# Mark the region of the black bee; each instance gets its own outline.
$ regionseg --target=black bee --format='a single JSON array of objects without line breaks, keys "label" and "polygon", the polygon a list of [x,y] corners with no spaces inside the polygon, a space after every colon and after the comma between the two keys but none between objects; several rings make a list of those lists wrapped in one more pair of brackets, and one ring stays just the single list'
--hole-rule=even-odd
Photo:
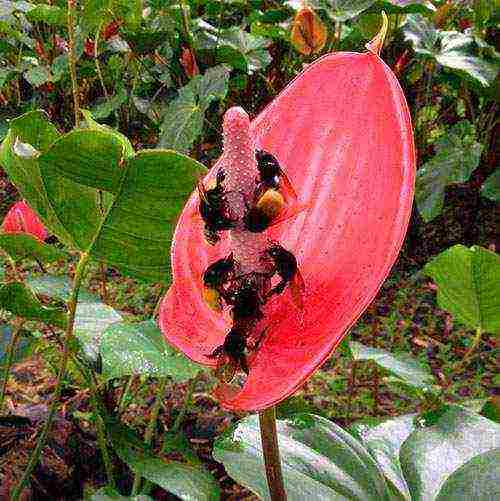
[{"label": "black bee", "polygon": [[223,296],[227,303],[232,306],[231,313],[235,324],[241,323],[243,325],[263,318],[263,314],[261,308],[265,302],[262,296],[261,289],[261,285],[256,274],[251,274],[244,277],[238,282],[237,286],[231,289]]},{"label": "black bee", "polygon": [[256,153],[257,166],[259,171],[259,183],[256,190],[262,194],[268,189],[280,190],[284,192],[287,196],[291,196],[294,200],[298,197],[288,177],[281,167],[275,156],[264,150],[257,150]]},{"label": "black bee", "polygon": [[289,284],[293,299],[297,306],[302,307],[302,300],[301,296],[304,291],[305,287],[304,281],[300,273],[295,256],[290,252],[277,243],[273,243],[266,251],[266,258],[270,258],[273,263],[273,274],[275,273],[280,277],[281,281],[266,294],[266,299],[272,295],[282,293],[286,286]]},{"label": "black bee", "polygon": [[255,233],[259,233],[264,231],[272,225],[277,219],[284,207],[284,199],[280,192],[274,189],[269,189],[262,194],[262,195],[255,199],[252,205],[248,206],[244,218],[245,230]]},{"label": "black bee", "polygon": [[222,309],[221,294],[223,291],[223,286],[229,279],[234,269],[233,255],[231,254],[230,255],[217,261],[209,266],[203,274],[203,282],[204,288],[203,293],[203,297],[208,306],[214,310],[219,311]]},{"label": "black bee", "polygon": [[236,324],[229,332],[226,337],[223,344],[215,349],[208,357],[211,358],[217,358],[226,355],[233,370],[231,376],[235,373],[238,368],[241,368],[244,372],[248,374],[248,366],[245,352],[247,347],[246,344],[246,331]]},{"label": "black bee", "polygon": [[205,224],[205,235],[207,242],[213,245],[218,242],[220,238],[217,233],[224,230],[228,230],[234,227],[237,222],[228,216],[228,205],[224,195],[224,188],[222,184],[225,178],[225,174],[223,169],[219,169],[217,173],[215,186],[207,190],[201,181],[198,184],[198,191],[200,199],[199,210],[201,216]]}]

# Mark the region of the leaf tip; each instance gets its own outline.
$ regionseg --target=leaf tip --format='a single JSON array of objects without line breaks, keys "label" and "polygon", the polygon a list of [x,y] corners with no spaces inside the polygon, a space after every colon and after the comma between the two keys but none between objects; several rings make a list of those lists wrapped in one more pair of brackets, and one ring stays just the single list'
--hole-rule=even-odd
[{"label": "leaf tip", "polygon": [[388,18],[384,10],[381,11],[382,19],[382,25],[379,31],[375,37],[371,41],[366,44],[366,48],[375,55],[379,56],[384,44],[385,39],[387,34],[388,26]]}]

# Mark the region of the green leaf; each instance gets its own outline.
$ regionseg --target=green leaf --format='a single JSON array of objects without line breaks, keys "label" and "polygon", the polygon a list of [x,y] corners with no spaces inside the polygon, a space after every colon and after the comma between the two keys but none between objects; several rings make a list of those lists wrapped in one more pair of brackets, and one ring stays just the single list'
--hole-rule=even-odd
[{"label": "green leaf", "polygon": [[115,378],[134,374],[147,375],[153,377],[170,377],[179,382],[191,379],[201,370],[199,366],[189,360],[181,353],[169,346],[153,320],[132,324],[124,322],[113,323],[103,332],[100,348],[104,376],[108,378]]},{"label": "green leaf", "polygon": [[357,423],[353,425],[352,429],[359,438],[362,443],[373,456],[386,477],[394,486],[405,500],[411,501],[411,494],[401,468],[399,457],[400,448],[415,428],[414,422],[417,415],[415,414],[401,416],[387,420],[374,426],[369,426],[363,423]]},{"label": "green leaf", "polygon": [[185,501],[217,501],[220,497],[220,490],[214,479],[204,468],[185,464],[177,461],[166,460],[153,456],[136,435],[130,430],[120,425],[108,426],[111,435],[114,448],[120,459],[124,462],[136,473]]},{"label": "green leaf", "polygon": [[192,146],[202,131],[205,112],[212,101],[224,99],[227,92],[229,73],[228,68],[222,65],[208,69],[203,76],[197,75],[185,86],[179,90],[179,94],[169,105],[165,113],[161,127],[161,133],[159,141],[159,147],[172,149],[185,153],[189,152]]},{"label": "green leaf", "polygon": [[41,4],[37,5],[26,14],[26,16],[30,21],[34,22],[38,22],[42,21],[47,23],[47,24],[59,26],[66,26],[67,20],[67,14],[65,10],[59,7],[50,5]]},{"label": "green leaf", "polygon": [[107,118],[113,111],[117,110],[127,101],[128,97],[125,87],[121,86],[115,95],[105,99],[105,100],[93,107],[91,111],[95,119],[100,119]]},{"label": "green leaf", "polygon": [[[386,499],[386,487],[384,479],[374,460],[358,441],[338,426],[324,418],[310,414],[297,414],[292,418],[277,421],[278,439],[282,461],[284,481],[289,501],[302,501],[307,499],[322,500],[356,500],[363,501]],[[270,500],[267,484],[262,452],[258,418],[255,414],[244,418],[215,442],[213,455],[216,460],[223,463],[226,470],[233,479],[251,490],[264,500]]]},{"label": "green leaf", "polygon": [[477,246],[469,248],[461,245],[457,245],[448,249],[430,261],[424,268],[424,272],[433,278],[438,287],[437,297],[439,306],[448,311],[460,322],[472,328],[493,333],[500,332],[500,257],[495,253]]},{"label": "green leaf", "polygon": [[[79,298],[75,315],[74,327],[75,335],[79,342],[83,352],[87,358],[92,361],[96,361],[98,357],[101,338],[105,330],[111,325],[122,320],[122,316],[115,310],[111,307],[105,304],[96,296],[84,289],[80,289]],[[72,286],[65,277],[52,277],[46,275],[38,278],[28,277],[27,282],[34,291],[38,294],[67,301],[69,297]]]},{"label": "green leaf", "polygon": [[483,184],[481,190],[481,194],[485,197],[495,202],[500,203],[500,169],[496,169],[486,180]]},{"label": "green leaf", "polygon": [[58,260],[64,258],[67,254],[55,247],[47,244],[26,233],[10,234],[0,234],[0,247],[16,262],[26,259],[35,259],[45,263],[50,263]]},{"label": "green leaf", "polygon": [[426,15],[431,15],[436,11],[436,7],[428,0],[378,0],[366,11],[372,13],[379,13],[382,9],[388,14],[414,14],[416,13]]},{"label": "green leaf", "polygon": [[[38,160],[38,152],[44,152],[60,136],[55,127],[48,121],[44,112],[40,111],[34,111],[25,114],[11,121],[9,131],[0,148],[0,162],[11,180],[16,186],[22,196],[38,214],[47,228],[61,240],[70,245],[74,244],[72,238],[62,225],[48,200],[46,192],[42,182]],[[31,145],[36,150],[33,156],[20,156],[14,146],[18,143]]]},{"label": "green leaf", "polygon": [[433,385],[434,379],[428,368],[421,365],[418,360],[406,353],[400,353],[394,354],[385,350],[366,346],[354,341],[350,341],[349,347],[354,360],[371,360],[394,375],[407,385],[420,389],[426,389]]},{"label": "green leaf", "polygon": [[446,68],[463,73],[485,87],[491,85],[497,76],[499,67],[498,61],[491,62],[477,55],[477,46],[472,35],[454,31],[441,31],[436,29],[431,21],[418,14],[410,14],[403,28],[405,39],[411,43],[416,53],[433,60]]},{"label": "green leaf", "polygon": [[500,498],[500,474],[499,470],[500,460],[500,450],[498,448],[476,456],[459,468],[447,479],[435,501],[446,501],[450,500],[457,501],[488,501]]},{"label": "green leaf", "polygon": [[[109,486],[106,486],[101,488],[90,496],[89,499],[91,501],[153,501],[153,498],[147,495],[127,496],[123,496],[119,494],[116,490]],[[85,496],[84,499],[88,499]]]},{"label": "green leaf", "polygon": [[57,308],[51,308],[43,306],[34,295],[24,284],[17,282],[0,285],[0,309],[6,310],[15,316],[31,320],[39,321],[62,328],[66,327],[67,316],[65,312]]},{"label": "green leaf", "polygon": [[[429,426],[425,426],[425,421],[416,429],[402,445],[400,455],[401,466],[412,494],[412,499],[416,501],[429,501],[435,499],[450,475],[476,456],[500,447],[500,425],[469,411],[457,406],[451,406]],[[445,499],[457,499],[453,497]]]},{"label": "green leaf", "polygon": [[475,127],[467,121],[461,121],[455,125],[436,143],[436,155],[424,164],[417,172],[416,189],[416,200],[418,208],[424,220],[428,222],[437,216],[443,208],[445,187],[449,184],[466,182],[475,168],[478,166],[483,148],[482,144],[476,141]]},{"label": "green leaf", "polygon": [[107,23],[115,19],[122,19],[127,27],[134,30],[139,28],[142,18],[143,0],[86,0],[83,5],[83,14],[81,24],[87,34],[90,31],[94,32],[101,23]]},{"label": "green leaf", "polygon": [[47,66],[35,66],[29,69],[30,70],[25,71],[23,75],[27,82],[34,86],[34,87],[38,87],[45,83],[49,81],[51,77],[50,70]]}]

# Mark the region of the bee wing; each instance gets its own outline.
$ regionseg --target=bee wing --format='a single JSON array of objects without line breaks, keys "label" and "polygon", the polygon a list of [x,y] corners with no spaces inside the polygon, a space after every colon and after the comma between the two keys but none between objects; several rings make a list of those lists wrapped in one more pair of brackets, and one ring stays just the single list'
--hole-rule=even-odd
[{"label": "bee wing", "polygon": [[280,182],[281,180],[280,188],[286,200],[291,200],[296,203],[298,198],[296,192],[290,180],[286,174],[282,169],[280,175]]},{"label": "bee wing", "polygon": [[290,219],[298,215],[298,214],[311,207],[312,203],[297,205],[293,207],[287,208],[277,217],[268,225],[271,227],[281,223]]},{"label": "bee wing", "polygon": [[299,309],[303,309],[304,305],[303,296],[305,289],[305,283],[303,278],[298,268],[292,280],[289,285],[290,290],[292,299],[295,305]]},{"label": "bee wing", "polygon": [[200,199],[201,199],[207,203],[208,203],[208,199],[206,193],[206,189],[202,182],[203,181],[198,181],[197,186],[198,192]]}]

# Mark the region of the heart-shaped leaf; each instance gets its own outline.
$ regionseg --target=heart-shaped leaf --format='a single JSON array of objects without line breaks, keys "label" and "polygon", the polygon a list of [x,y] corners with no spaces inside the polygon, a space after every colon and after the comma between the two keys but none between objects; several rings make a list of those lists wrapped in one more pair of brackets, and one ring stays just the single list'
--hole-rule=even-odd
[{"label": "heart-shaped leaf", "polygon": [[486,180],[483,185],[481,190],[481,194],[487,198],[495,202],[500,202],[500,169],[496,169]]},{"label": "heart-shaped leaf", "polygon": [[[356,439],[336,425],[324,418],[310,414],[298,414],[290,418],[277,421],[278,439],[282,461],[282,467],[285,487],[289,501],[310,499],[319,500],[354,500],[365,501],[386,499],[386,486],[383,476],[372,457]],[[213,455],[216,460],[223,463],[231,477],[254,492],[262,499],[270,500],[266,479],[259,428],[258,418],[254,415],[245,418],[215,442]]]},{"label": "heart-shaped leaf", "polygon": [[401,466],[411,492],[413,501],[429,501],[434,500],[447,480],[456,470],[464,465],[475,456],[500,447],[500,425],[458,406],[450,406],[427,427],[424,417],[417,424],[417,428],[401,446],[400,455]]},{"label": "heart-shaped leaf", "polygon": [[495,253],[477,246],[469,248],[461,245],[456,245],[441,253],[427,264],[424,269],[425,273],[431,276],[438,286],[438,303],[440,307],[449,311],[460,322],[472,328],[493,333],[500,332],[500,257]]},{"label": "heart-shaped leaf", "polygon": [[185,381],[192,378],[201,370],[200,366],[192,362],[179,352],[167,344],[164,337],[153,320],[132,324],[124,322],[118,322],[111,325],[104,331],[100,345],[100,351],[102,358],[104,377],[113,378],[134,374],[147,375],[153,377],[170,377],[179,382]]}]

